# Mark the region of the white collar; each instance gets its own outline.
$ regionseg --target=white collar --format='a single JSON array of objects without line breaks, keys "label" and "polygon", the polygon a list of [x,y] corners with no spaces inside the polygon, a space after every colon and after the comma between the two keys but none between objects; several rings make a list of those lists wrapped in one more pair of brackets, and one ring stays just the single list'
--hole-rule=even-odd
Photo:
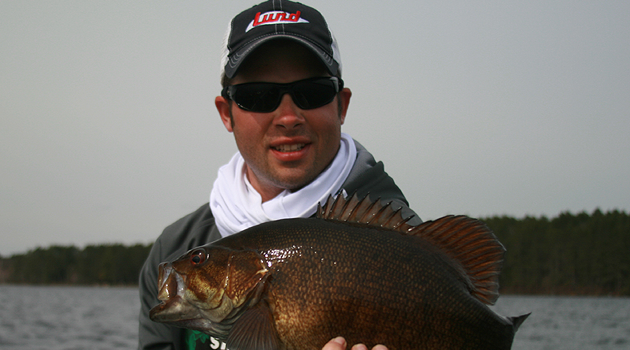
[{"label": "white collar", "polygon": [[239,151],[234,155],[228,164],[221,167],[210,194],[210,207],[220,233],[224,237],[261,223],[285,218],[304,217],[310,217],[315,213],[318,203],[325,202],[329,195],[336,195],[348,176],[356,160],[356,147],[354,142],[348,134],[342,133],[341,138],[340,148],[332,163],[311,183],[297,191],[293,192],[286,190],[267,202],[262,203],[262,198],[249,182],[245,173],[245,163]]}]

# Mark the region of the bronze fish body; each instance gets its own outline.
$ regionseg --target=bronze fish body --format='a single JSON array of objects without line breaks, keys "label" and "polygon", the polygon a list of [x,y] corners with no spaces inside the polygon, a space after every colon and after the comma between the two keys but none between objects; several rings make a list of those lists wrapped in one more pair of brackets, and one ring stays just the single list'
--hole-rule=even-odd
[{"label": "bronze fish body", "polygon": [[345,199],[340,196],[318,210],[318,218],[282,220],[264,223],[188,252],[176,261],[160,264],[159,297],[162,303],[152,309],[150,315],[152,320],[201,331],[226,341],[229,350],[320,350],[330,339],[342,335],[350,344],[363,343],[370,347],[383,343],[391,350],[428,349],[510,349],[516,330],[528,315],[509,317],[499,316],[486,306],[498,299],[498,279],[505,250],[488,228],[481,222],[464,216],[451,216],[413,226],[388,206],[355,197]]}]

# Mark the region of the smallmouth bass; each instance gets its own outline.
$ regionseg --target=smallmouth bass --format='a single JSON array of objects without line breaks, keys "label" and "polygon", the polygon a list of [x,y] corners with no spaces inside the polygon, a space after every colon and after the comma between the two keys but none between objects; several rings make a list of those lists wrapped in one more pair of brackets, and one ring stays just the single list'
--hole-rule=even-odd
[{"label": "smallmouth bass", "polygon": [[413,227],[391,206],[353,196],[347,199],[340,196],[318,209],[317,218],[286,219],[261,224],[209,244],[193,249],[174,262],[160,264],[159,298],[162,302],[150,311],[151,320],[204,332],[226,342],[230,350],[320,350],[330,339],[342,335],[350,344],[363,343],[370,347],[383,343],[390,350],[426,349],[510,349],[516,330],[528,315],[504,318],[488,308],[498,297],[498,278],[506,251],[492,232],[480,221],[463,216],[448,216]]}]

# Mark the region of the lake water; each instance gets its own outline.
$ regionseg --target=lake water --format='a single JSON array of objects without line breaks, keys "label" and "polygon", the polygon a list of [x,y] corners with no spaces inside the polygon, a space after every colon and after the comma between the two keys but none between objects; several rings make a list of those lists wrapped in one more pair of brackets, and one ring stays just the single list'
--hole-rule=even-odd
[{"label": "lake water", "polygon": [[[0,286],[0,349],[56,350],[75,349],[135,349],[137,333],[137,314],[139,306],[136,288],[70,287]],[[519,329],[512,350],[527,350],[630,349],[630,298],[550,297],[526,296],[502,296],[493,308],[497,313],[512,316],[533,312]]]},{"label": "lake water", "polygon": [[60,287],[8,286],[0,286],[0,349],[56,350],[69,349],[83,350],[92,349],[135,349],[137,345],[139,302],[137,288]]},{"label": "lake water", "polygon": [[540,350],[611,349],[630,349],[630,298],[559,297],[523,296],[515,296],[507,295],[500,297],[496,305],[492,307],[497,313],[508,316],[514,316],[529,312],[533,312],[519,329],[516,335],[512,350],[524,350],[535,349]]}]

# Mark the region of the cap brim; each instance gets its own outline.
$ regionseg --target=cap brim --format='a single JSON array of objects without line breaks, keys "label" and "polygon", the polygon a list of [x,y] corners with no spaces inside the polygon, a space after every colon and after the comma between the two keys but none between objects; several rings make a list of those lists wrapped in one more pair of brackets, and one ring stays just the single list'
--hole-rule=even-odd
[{"label": "cap brim", "polygon": [[304,45],[310,49],[322,62],[326,67],[331,75],[337,75],[339,67],[338,63],[327,53],[317,46],[309,41],[302,38],[287,34],[274,34],[276,35],[263,37],[246,45],[228,57],[228,61],[225,67],[225,75],[229,78],[233,78],[240,66],[245,60],[256,48],[269,41],[281,38],[291,39]]}]

